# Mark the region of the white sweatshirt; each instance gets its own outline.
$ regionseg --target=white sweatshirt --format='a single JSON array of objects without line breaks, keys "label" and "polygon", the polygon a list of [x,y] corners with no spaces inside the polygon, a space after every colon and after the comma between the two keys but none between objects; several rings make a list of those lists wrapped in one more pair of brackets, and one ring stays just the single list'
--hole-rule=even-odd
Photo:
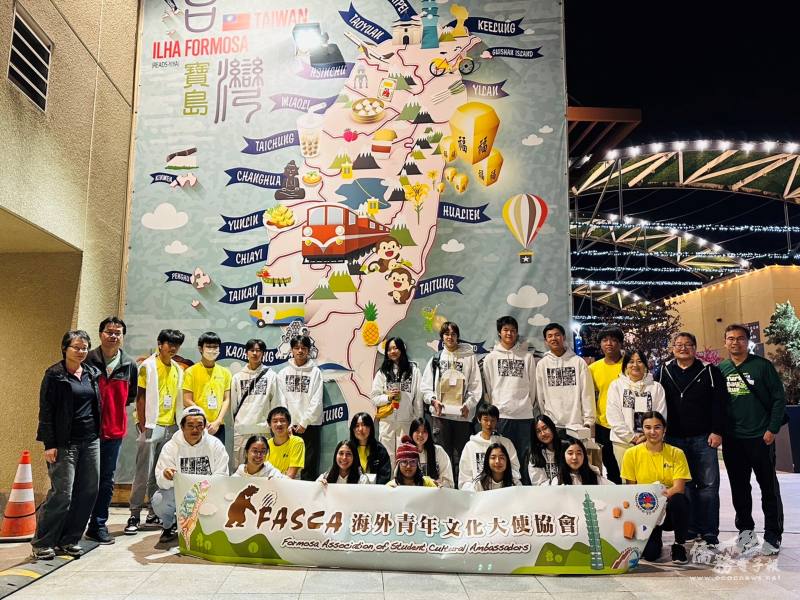
[{"label": "white sweatshirt", "polygon": [[174,485],[174,481],[164,478],[164,470],[168,468],[174,469],[182,474],[217,475],[228,475],[228,464],[229,458],[225,448],[221,441],[212,435],[204,432],[199,442],[192,446],[185,439],[182,431],[178,430],[164,446],[159,456],[155,470],[156,479],[158,487],[162,489],[171,489]]},{"label": "white sweatshirt", "polygon": [[527,342],[519,343],[509,350],[500,343],[496,344],[493,350],[483,359],[482,372],[486,401],[498,407],[502,419],[532,419],[538,412],[536,404],[536,369],[533,355],[527,350]]},{"label": "white sweatshirt", "polygon": [[[450,457],[446,451],[439,445],[435,445],[435,458],[439,473],[439,478],[435,481],[440,487],[451,488],[455,488],[453,471]],[[421,470],[427,476],[427,452],[423,449],[420,453],[419,461]]]},{"label": "white sweatshirt", "polygon": [[[591,470],[594,472],[597,477],[597,485],[614,485],[614,483],[605,478],[600,472],[598,468],[593,465],[590,465]],[[570,473],[572,485],[583,485],[582,481],[580,477],[577,473]]]},{"label": "white sweatshirt", "polygon": [[300,425],[304,427],[322,424],[323,386],[322,373],[313,360],[308,360],[303,366],[299,367],[295,364],[293,359],[289,359],[286,365],[277,375],[278,404],[287,408],[291,416],[292,424]]},{"label": "white sweatshirt", "polygon": [[[480,481],[476,479],[469,482],[461,489],[465,491],[479,492],[492,490],[499,489],[503,489],[503,483],[492,480],[489,485],[488,488],[484,488]],[[520,480],[514,480],[513,485],[517,486],[521,485]]]},{"label": "white sweatshirt", "polygon": [[249,474],[246,470],[246,463],[240,464],[233,476],[235,477],[256,478],[275,479],[288,478],[283,474],[269,462],[265,461],[260,470],[254,474]]},{"label": "white sweatshirt", "polygon": [[[369,484],[370,482],[368,476],[363,473],[359,473],[359,479],[357,484]],[[328,472],[326,471],[321,473],[316,480],[317,482],[327,481]],[[348,484],[347,478],[340,475],[337,479],[336,484]]]},{"label": "white sweatshirt", "polygon": [[543,453],[546,463],[545,467],[535,467],[529,460],[528,465],[528,471],[531,484],[535,486],[542,485],[558,485],[558,466],[555,460],[555,453],[544,447]]},{"label": "white sweatshirt", "polygon": [[[399,382],[401,392],[400,399],[400,407],[392,412],[390,416],[380,420],[392,424],[406,424],[415,419],[423,416],[423,404],[420,386],[420,372],[416,364],[411,362],[412,378],[406,378]],[[374,376],[371,394],[371,399],[376,408],[388,404],[389,400],[386,391],[387,379],[383,372],[379,370]],[[395,375],[397,370],[395,365]]]},{"label": "white sweatshirt", "polygon": [[452,368],[461,373],[465,377],[464,390],[464,405],[468,408],[469,412],[466,418],[460,415],[442,414],[441,418],[459,421],[471,422],[474,417],[477,405],[481,397],[482,387],[480,372],[477,361],[470,344],[461,343],[454,353],[443,348],[436,374],[436,381],[434,381],[432,364],[434,356],[429,360],[424,371],[421,384],[421,388],[425,405],[430,405],[432,400],[438,398],[442,374]]},{"label": "white sweatshirt", "polygon": [[538,405],[541,411],[552,419],[557,427],[564,428],[575,425],[591,426],[595,421],[595,403],[593,382],[585,361],[568,348],[559,358],[549,350],[536,365]]},{"label": "white sweatshirt", "polygon": [[610,436],[612,442],[628,444],[637,434],[642,432],[641,415],[649,411],[658,411],[667,419],[667,407],[664,389],[660,383],[654,381],[650,373],[647,373],[643,379],[637,382],[631,381],[625,374],[621,374],[618,378],[611,383],[608,390],[606,414],[611,429]]},{"label": "white sweatshirt", "polygon": [[511,461],[512,475],[514,482],[520,482],[520,466],[517,454],[513,443],[510,439],[498,434],[493,434],[488,441],[482,437],[481,433],[473,434],[463,449],[459,463],[459,489],[463,489],[471,481],[483,470],[485,452],[492,443],[501,443],[508,452]]},{"label": "white sweatshirt", "polygon": [[[231,391],[232,414],[236,414],[234,426],[236,435],[242,435],[262,433],[269,431],[267,416],[272,408],[277,405],[276,382],[276,376],[273,371],[262,365],[255,372],[246,365],[232,377]],[[243,405],[239,408],[240,401],[252,383],[265,369],[266,371],[246,396]]]}]

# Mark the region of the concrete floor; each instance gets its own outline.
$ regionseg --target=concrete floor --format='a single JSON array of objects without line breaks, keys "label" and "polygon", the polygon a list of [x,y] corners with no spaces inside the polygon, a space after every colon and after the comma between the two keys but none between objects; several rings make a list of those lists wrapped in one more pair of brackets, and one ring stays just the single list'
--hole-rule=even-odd
[{"label": "concrete floor", "polygon": [[[579,600],[692,597],[702,594],[703,600],[766,597],[771,599],[798,597],[800,593],[800,504],[796,499],[800,490],[800,475],[779,474],[787,526],[780,555],[774,558],[727,559],[715,567],[693,564],[679,567],[667,562],[641,565],[634,571],[623,576],[568,576],[555,577],[405,573],[390,571],[376,572],[310,568],[285,568],[221,565],[168,553],[155,547],[160,531],[151,531],[134,536],[124,536],[121,532],[128,515],[125,509],[113,508],[110,529],[116,537],[115,545],[102,546],[13,594],[12,599],[83,600],[296,600],[445,600],[480,600],[502,596],[503,600],[542,599],[556,598]],[[721,545],[731,547],[735,539],[728,481],[723,471],[721,495]],[[30,551],[27,544],[0,546],[0,565],[6,567],[18,563]],[[669,547],[670,534],[665,534],[665,560]],[[757,527],[761,527],[760,514],[755,514]],[[754,497],[754,506],[760,507],[760,498]],[[754,494],[759,494],[754,480]]]}]

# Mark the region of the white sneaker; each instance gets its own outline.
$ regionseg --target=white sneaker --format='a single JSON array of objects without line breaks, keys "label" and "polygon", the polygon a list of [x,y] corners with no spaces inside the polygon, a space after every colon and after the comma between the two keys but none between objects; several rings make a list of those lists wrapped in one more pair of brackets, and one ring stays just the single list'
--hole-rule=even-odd
[{"label": "white sneaker", "polygon": [[742,554],[747,552],[757,547],[758,545],[758,538],[753,530],[744,530],[739,533],[736,542],[736,547],[739,553]]},{"label": "white sneaker", "polygon": [[773,556],[778,554],[780,549],[779,546],[775,546],[769,542],[765,540],[762,545],[761,550],[761,554],[764,556]]}]

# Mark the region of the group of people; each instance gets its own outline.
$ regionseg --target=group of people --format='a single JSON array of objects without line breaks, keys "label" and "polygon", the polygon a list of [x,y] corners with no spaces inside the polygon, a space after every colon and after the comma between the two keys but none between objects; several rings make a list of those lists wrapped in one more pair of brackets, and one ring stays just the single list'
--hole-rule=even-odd
[{"label": "group of people", "polygon": [[[311,357],[311,339],[299,335],[290,340],[292,358],[277,372],[263,365],[266,342],[253,338],[246,343],[247,364],[234,375],[217,363],[221,339],[210,331],[197,340],[201,360],[184,371],[173,359],[185,339],[181,332],[167,328],[159,333],[157,351],[139,366],[121,350],[126,324],[116,316],[99,324],[101,346],[93,351],[86,331],[69,331],[62,341],[63,360],[46,371],[42,385],[38,439],[44,442],[52,488],[40,509],[33,556],[48,559],[57,549],[79,556],[81,535],[102,543],[114,543],[106,527],[119,446],[126,430],[126,405],[136,401],[137,455],[126,534],[137,534],[147,496],[151,505],[144,524],[162,526],[161,543],[176,540],[174,474],[228,475],[224,419],[232,408],[234,476],[317,480],[322,485],[345,483],[458,488],[478,492],[520,485],[663,484],[667,505],[667,520],[651,534],[643,558],[655,561],[662,552],[661,529],[674,529],[673,562],[686,563],[685,541],[696,539],[713,550],[719,542],[719,446],[728,470],[738,531],[737,546],[744,553],[758,546],[753,524],[750,474],[754,472],[761,489],[765,521],[763,555],[778,553],[783,529],[783,513],[775,466],[774,436],[782,424],[785,401],[781,381],[770,362],[748,352],[749,329],[736,323],[725,330],[725,345],[731,357],[716,367],[696,359],[696,339],[683,331],[670,341],[673,358],[652,374],[647,354],[638,348],[623,353],[624,334],[619,328],[607,327],[598,334],[603,358],[590,364],[566,347],[564,327],[553,322],[542,329],[548,351],[537,361],[519,336],[517,321],[508,315],[497,320],[498,342],[480,363],[470,344],[461,343],[458,324],[446,321],[440,328],[441,348],[421,370],[411,361],[402,338],[386,339],[383,362],[375,375],[370,396],[376,413],[359,412],[350,419],[349,438],[337,443],[328,468],[319,473],[322,414],[322,374]],[[593,441],[602,447],[602,464],[591,464]],[[184,407],[180,423],[176,423],[178,401]]]}]

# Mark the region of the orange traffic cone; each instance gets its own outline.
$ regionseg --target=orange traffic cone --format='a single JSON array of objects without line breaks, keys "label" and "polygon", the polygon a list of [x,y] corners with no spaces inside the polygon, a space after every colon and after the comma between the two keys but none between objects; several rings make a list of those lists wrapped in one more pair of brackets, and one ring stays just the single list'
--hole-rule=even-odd
[{"label": "orange traffic cone", "polygon": [[0,541],[29,541],[34,535],[36,528],[35,508],[30,455],[30,451],[23,451],[5,510],[4,518],[0,530]]}]

